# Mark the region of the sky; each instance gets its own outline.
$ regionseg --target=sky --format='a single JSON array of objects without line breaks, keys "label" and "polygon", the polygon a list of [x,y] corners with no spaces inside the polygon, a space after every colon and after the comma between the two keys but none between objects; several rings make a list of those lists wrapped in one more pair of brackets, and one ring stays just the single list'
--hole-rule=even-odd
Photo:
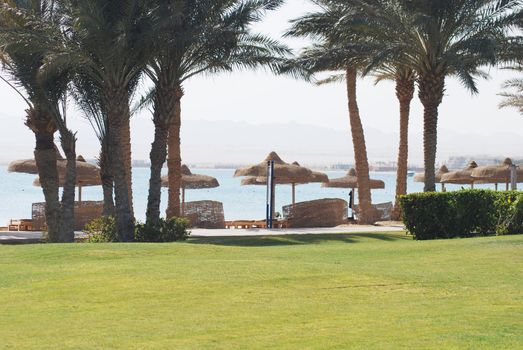
[{"label": "sky", "polygon": [[[205,143],[206,147],[197,147],[202,136],[196,127],[182,129],[182,149],[184,161],[206,163],[230,163],[247,161],[245,149],[251,150],[251,157],[256,160],[274,148],[262,138],[235,137],[235,125],[242,125],[241,132],[253,133],[270,128],[282,128],[291,133],[307,128],[321,128],[322,139],[310,139],[310,135],[293,135],[302,162],[320,162],[323,156],[329,153],[330,138],[328,132],[338,135],[344,131],[350,139],[346,94],[343,84],[333,84],[320,87],[288,77],[274,76],[267,71],[239,72],[194,78],[186,84],[182,107],[182,120],[191,125],[203,125],[207,120],[218,135],[212,143]],[[503,81],[515,76],[514,72],[491,69],[491,80],[478,82],[480,94],[473,96],[453,79],[448,79],[444,101],[440,108],[439,134],[457,136],[442,138],[446,143],[440,145],[439,160],[464,153],[481,155],[523,157],[523,117],[515,110],[497,108],[500,101],[499,95]],[[384,82],[375,86],[372,77],[359,80],[358,93],[362,121],[367,134],[370,161],[396,159],[396,148],[383,143],[382,134],[398,135],[398,106],[392,82]],[[0,83],[0,118],[3,128],[0,144],[0,161],[4,162],[19,158],[31,158],[34,146],[34,136],[24,125],[24,111],[26,107],[22,99],[5,84]],[[289,25],[289,20],[313,9],[311,2],[300,0],[288,0],[285,6],[267,16],[255,29],[279,39]],[[89,124],[73,104],[69,107],[69,127],[78,133],[77,152],[88,158],[95,158],[99,151],[98,142]],[[153,126],[149,112],[145,111],[132,118],[133,159],[147,159],[153,134]],[[421,139],[422,131],[422,108],[417,98],[413,102],[410,127],[413,149],[411,162],[418,163],[422,161]],[[331,157],[325,157],[325,162],[335,163],[338,156],[340,162],[353,160],[353,152],[348,141],[346,150],[332,144]],[[295,50],[308,43],[303,40],[281,39]],[[289,148],[287,158],[294,157],[296,152]],[[227,125],[231,130],[221,131],[219,125]],[[227,143],[228,148],[223,148],[222,143]],[[321,143],[321,153],[316,150]],[[225,139],[219,139],[222,132]]]}]

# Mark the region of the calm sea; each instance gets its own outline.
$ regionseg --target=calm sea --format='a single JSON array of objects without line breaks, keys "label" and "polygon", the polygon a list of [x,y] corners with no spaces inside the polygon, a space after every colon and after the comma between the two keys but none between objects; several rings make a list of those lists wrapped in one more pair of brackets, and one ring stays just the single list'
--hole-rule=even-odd
[{"label": "calm sea", "polygon": [[[241,178],[233,178],[234,170],[210,169],[192,169],[193,173],[209,175],[217,178],[221,186],[215,189],[193,190],[186,190],[186,201],[205,200],[214,200],[223,202],[226,220],[243,219],[262,219],[265,215],[265,206],[266,190],[264,186],[240,186]],[[31,186],[35,176],[26,174],[8,173],[5,166],[0,169],[0,226],[4,225],[10,218],[31,218],[31,203],[44,201],[41,189]],[[139,220],[144,220],[146,207],[149,173],[149,168],[133,168],[134,205],[136,215]],[[349,190],[341,189],[321,188],[320,184],[297,185],[296,196],[296,202],[325,198],[340,198],[348,200]],[[386,186],[385,190],[373,190],[373,203],[393,202],[395,190],[395,173],[376,172],[371,174],[372,178],[383,180]],[[291,203],[291,186],[279,185],[276,190],[276,198],[277,210],[281,212],[281,207]],[[102,200],[102,194],[101,187],[83,188],[83,200]],[[423,184],[415,183],[409,177],[408,188],[409,192],[420,192],[423,188]],[[326,171],[330,179],[345,175],[345,171]],[[162,213],[166,209],[167,189],[162,189]],[[448,190],[456,190],[462,187],[449,185]],[[483,185],[478,185],[477,188],[493,188],[493,186]]]}]

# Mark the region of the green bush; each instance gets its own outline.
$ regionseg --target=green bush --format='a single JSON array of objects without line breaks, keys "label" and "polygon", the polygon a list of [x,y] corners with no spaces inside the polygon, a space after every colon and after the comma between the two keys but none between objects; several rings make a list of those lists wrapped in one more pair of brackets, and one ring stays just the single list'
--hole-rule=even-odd
[{"label": "green bush", "polygon": [[415,239],[422,240],[499,234],[512,234],[523,233],[523,193],[514,191],[510,192],[500,192],[484,190],[464,190],[455,192],[439,193],[419,193],[407,195],[400,198],[400,204],[402,208],[403,221],[408,231],[413,234]]},{"label": "green bush", "polygon": [[117,242],[118,240],[117,235],[116,222],[113,216],[104,216],[90,222],[84,227],[84,231],[88,236],[88,242],[93,243],[100,243]]},{"label": "green bush", "polygon": [[141,224],[137,224],[135,227],[135,241],[140,242],[172,242],[186,240],[190,234],[187,230],[189,226],[189,221],[184,218],[174,218],[169,220],[160,219],[160,221],[156,224],[149,223]]},{"label": "green bush", "polygon": [[498,219],[496,227],[496,234],[501,235],[523,233],[523,194],[515,192],[508,192],[503,195],[500,195],[495,204],[497,209],[497,217]]}]

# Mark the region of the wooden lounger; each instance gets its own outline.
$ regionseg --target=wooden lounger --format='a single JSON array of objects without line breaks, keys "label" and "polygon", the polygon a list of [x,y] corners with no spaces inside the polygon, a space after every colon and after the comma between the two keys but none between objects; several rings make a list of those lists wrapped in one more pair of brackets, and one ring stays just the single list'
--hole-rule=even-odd
[{"label": "wooden lounger", "polygon": [[28,219],[20,219],[18,220],[10,220],[8,227],[9,232],[10,231],[32,231],[33,229],[33,224],[32,220]]},{"label": "wooden lounger", "polygon": [[265,222],[263,221],[247,220],[237,220],[233,221],[228,221],[225,223],[225,227],[229,229],[233,228],[236,229],[244,229],[257,228],[261,228],[265,227]]},{"label": "wooden lounger", "polygon": [[[261,228],[263,229],[267,227],[265,220],[237,220],[233,221],[227,221],[224,226],[229,229],[252,229],[256,228],[260,229]],[[285,219],[280,221],[273,221],[273,228],[288,228],[288,223]]]}]

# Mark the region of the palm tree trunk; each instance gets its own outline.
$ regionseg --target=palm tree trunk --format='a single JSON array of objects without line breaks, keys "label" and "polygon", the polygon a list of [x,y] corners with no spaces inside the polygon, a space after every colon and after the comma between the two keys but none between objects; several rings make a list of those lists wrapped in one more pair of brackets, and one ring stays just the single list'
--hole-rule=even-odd
[{"label": "palm tree trunk", "polygon": [[27,116],[26,125],[35,133],[36,145],[34,155],[43,192],[45,199],[45,215],[49,242],[60,242],[61,236],[61,214],[58,190],[59,188],[59,181],[57,167],[57,153],[54,142],[54,135],[56,127],[53,121],[37,108],[32,108],[27,111]]},{"label": "palm tree trunk", "polygon": [[75,234],[75,217],[74,213],[75,205],[76,168],[76,138],[74,134],[65,127],[61,127],[60,130],[62,147],[66,157],[66,170],[63,189],[62,200],[62,208],[61,212],[62,218],[62,233],[61,242],[74,242]]},{"label": "palm tree trunk", "polygon": [[408,143],[410,108],[411,102],[414,96],[415,82],[414,76],[411,71],[406,75],[399,75],[396,79],[396,93],[400,106],[400,137],[397,167],[396,192],[396,199],[394,209],[392,215],[392,220],[399,220],[401,216],[401,209],[399,205],[399,197],[407,193],[408,161]]},{"label": "palm tree trunk", "polygon": [[46,133],[44,134],[36,134],[36,146],[34,154],[40,180],[45,199],[45,211],[48,239],[51,242],[60,242],[61,236],[61,216],[58,189],[58,175],[56,163],[56,152],[54,148],[54,141],[53,134]]},{"label": "palm tree trunk", "polygon": [[437,149],[438,108],[442,101],[445,84],[445,77],[444,73],[437,74],[433,73],[420,76],[419,81],[419,96],[424,108],[424,154],[425,180],[424,192],[432,192],[436,191],[435,180],[435,168]]},{"label": "palm tree trunk", "polygon": [[131,144],[130,121],[130,111],[128,107],[124,112],[125,114],[121,130],[121,138],[122,156],[124,161],[125,173],[126,180],[128,188],[127,187],[130,208],[131,214],[134,218],[133,202],[132,179],[132,153]]},{"label": "palm tree trunk", "polygon": [[167,220],[168,219],[181,216],[180,194],[181,190],[181,142],[180,138],[181,120],[181,99],[183,95],[183,91],[178,89],[175,101],[174,114],[169,127],[168,144],[168,180],[169,186],[168,207],[166,213]]},{"label": "palm tree trunk", "polygon": [[364,132],[358,108],[356,91],[357,85],[357,73],[355,69],[351,68],[346,68],[346,75],[347,90],[349,110],[349,115],[355,158],[355,163],[358,180],[358,191],[359,207],[358,216],[360,224],[368,224],[373,222],[373,209],[371,199],[369,168],[366,147]]},{"label": "palm tree trunk", "polygon": [[161,172],[167,158],[167,151],[169,132],[169,128],[177,113],[179,119],[179,102],[177,96],[177,89],[172,88],[169,76],[160,74],[156,88],[156,92],[154,104],[154,113],[153,120],[155,127],[155,134],[150,153],[151,168],[150,182],[146,218],[147,222],[156,223],[160,220],[161,188]]},{"label": "palm tree trunk", "polygon": [[107,95],[106,103],[107,111],[107,116],[109,124],[108,133],[110,161],[114,176],[115,204],[115,212],[117,227],[117,232],[119,240],[125,242],[133,241],[134,235],[134,219],[131,210],[131,205],[129,195],[129,187],[127,170],[128,170],[123,153],[124,147],[123,143],[127,142],[126,133],[123,129],[129,127],[125,120],[129,115],[129,98],[126,91],[120,91],[116,89],[111,89]]},{"label": "palm tree trunk", "polygon": [[100,173],[103,191],[103,197],[104,201],[103,208],[103,216],[115,216],[115,208],[113,195],[114,189],[114,178],[111,165],[110,159],[109,142],[107,134],[109,130],[107,130],[103,140],[99,159]]},{"label": "palm tree trunk", "polygon": [[167,156],[167,145],[168,133],[169,131],[167,125],[159,121],[155,121],[155,134],[151,149],[150,156],[151,165],[150,170],[151,170],[149,190],[147,209],[146,218],[147,222],[156,223],[159,221],[160,217],[161,187],[161,172]]}]

